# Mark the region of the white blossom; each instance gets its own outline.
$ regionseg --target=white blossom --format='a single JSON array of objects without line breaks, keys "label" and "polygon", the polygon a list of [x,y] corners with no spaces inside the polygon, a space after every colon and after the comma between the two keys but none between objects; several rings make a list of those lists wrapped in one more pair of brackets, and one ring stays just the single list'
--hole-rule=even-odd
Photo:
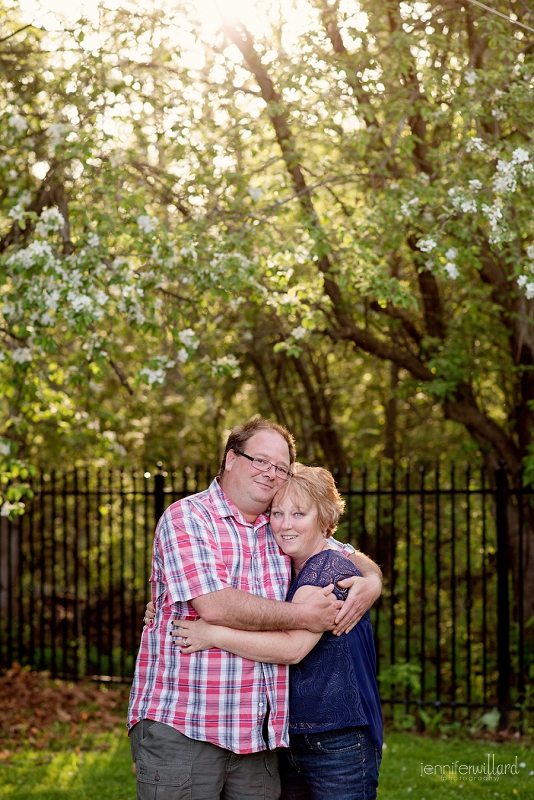
[{"label": "white blossom", "polygon": [[450,278],[454,280],[459,276],[459,272],[455,263],[450,261],[445,264],[444,269],[447,273]]},{"label": "white blossom", "polygon": [[291,335],[297,340],[301,340],[305,337],[307,333],[306,329],[302,326],[298,326],[291,331]]},{"label": "white blossom", "polygon": [[32,353],[30,347],[23,347],[15,349],[12,353],[12,357],[13,361],[17,363],[21,363],[30,362],[32,359]]},{"label": "white blossom", "polygon": [[45,236],[52,232],[58,231],[64,226],[65,222],[64,218],[60,211],[55,207],[46,207],[42,212],[39,221],[36,226],[36,231],[38,235]]},{"label": "white blossom", "polygon": [[475,71],[474,70],[470,70],[465,73],[465,81],[470,85],[474,85],[477,79],[477,76]]},{"label": "white blossom", "polygon": [[499,174],[494,177],[493,182],[494,190],[497,192],[515,192],[517,185],[517,177],[513,163],[500,159],[497,164],[496,170]]},{"label": "white blossom", "polygon": [[100,242],[99,236],[95,233],[93,232],[88,235],[87,240],[88,245],[93,248],[97,248],[99,246]]},{"label": "white blossom", "polygon": [[153,218],[147,215],[140,215],[137,219],[137,224],[143,233],[148,234],[152,232],[156,229],[156,224]]},{"label": "white blossom", "polygon": [[496,232],[498,230],[499,222],[503,216],[502,211],[500,207],[496,205],[493,206],[483,205],[482,210],[486,215],[490,224],[492,231]]},{"label": "white blossom", "polygon": [[25,504],[21,502],[10,503],[9,501],[5,501],[0,509],[0,516],[4,517],[8,517],[13,510],[19,510],[19,511],[23,509]]},{"label": "white blossom", "polygon": [[411,216],[415,210],[420,201],[418,197],[415,196],[408,200],[401,203],[401,213],[405,216]]},{"label": "white blossom", "polygon": [[165,357],[160,357],[155,360],[159,362],[159,366],[153,368],[151,367],[143,367],[140,371],[140,375],[144,375],[149,386],[151,386],[156,383],[161,384],[165,383],[166,371],[176,364],[174,361]]},{"label": "white blossom", "polygon": [[58,289],[54,289],[50,291],[43,293],[43,299],[48,312],[56,312],[60,297],[60,293]]},{"label": "white blossom", "polygon": [[512,155],[512,161],[517,164],[525,162],[530,160],[530,153],[525,149],[520,147],[515,149]]},{"label": "white blossom", "polygon": [[88,295],[84,294],[79,294],[71,290],[67,295],[67,300],[71,305],[74,311],[79,312],[86,310],[91,311],[93,307],[93,301]]},{"label": "white blossom", "polygon": [[477,210],[476,202],[473,198],[464,200],[460,204],[460,208],[463,213],[475,213]]},{"label": "white blossom", "polygon": [[534,259],[534,245],[530,245],[526,247],[526,253],[528,258],[533,259]]},{"label": "white blossom", "polygon": [[449,261],[453,261],[457,258],[458,254],[458,250],[456,248],[452,247],[446,251],[445,256]]},{"label": "white blossom", "polygon": [[480,191],[482,188],[482,184],[480,180],[477,179],[473,179],[468,182],[470,187],[471,191],[476,192]]},{"label": "white blossom", "polygon": [[28,124],[25,118],[19,115],[12,115],[8,121],[8,126],[15,128],[19,134],[27,130]]},{"label": "white blossom", "polygon": [[212,372],[214,375],[221,374],[228,374],[232,377],[236,378],[241,375],[241,371],[238,359],[232,354],[218,358],[212,365]]},{"label": "white blossom", "polygon": [[255,201],[255,202],[259,200],[263,194],[263,190],[259,187],[255,187],[251,185],[249,185],[248,192],[253,201]]},{"label": "white blossom", "polygon": [[491,111],[493,117],[498,121],[506,119],[506,113],[503,109],[499,108],[496,108]]},{"label": "white blossom", "polygon": [[50,136],[51,143],[52,149],[58,146],[64,138],[64,133],[67,127],[64,123],[51,123],[48,128],[48,132]]},{"label": "white blossom", "polygon": [[0,454],[4,456],[5,456],[9,455],[10,451],[10,443],[5,441],[1,442],[0,443]]},{"label": "white blossom", "polygon": [[533,299],[534,297],[534,282],[531,282],[526,284],[525,289],[525,295],[528,300]]},{"label": "white blossom", "polygon": [[479,152],[484,152],[486,146],[482,139],[478,137],[471,137],[466,145],[466,149],[469,154],[475,150]]},{"label": "white blossom", "polygon": [[419,250],[425,253],[431,252],[435,247],[436,249],[437,243],[433,239],[429,238],[419,240],[418,245]]},{"label": "white blossom", "polygon": [[180,363],[184,363],[188,360],[189,356],[188,352],[185,348],[181,348],[177,353],[177,358]]},{"label": "white blossom", "polygon": [[196,349],[198,347],[199,343],[194,332],[190,327],[178,333],[178,339],[184,346],[192,349]]},{"label": "white blossom", "polygon": [[517,279],[517,284],[519,288],[520,288],[524,287],[528,280],[528,277],[525,275],[520,275]]},{"label": "white blossom", "polygon": [[20,194],[19,199],[19,204],[24,207],[28,205],[33,197],[29,191],[24,191]]},{"label": "white blossom", "polygon": [[24,220],[25,216],[25,211],[21,203],[19,203],[10,209],[7,215],[15,221],[20,221]]},{"label": "white blossom", "polygon": [[94,297],[97,303],[102,306],[106,304],[108,300],[108,296],[103,290],[99,289],[98,288],[94,294]]},{"label": "white blossom", "polygon": [[140,374],[145,376],[148,384],[151,386],[156,383],[163,384],[165,380],[165,370],[161,368],[153,369],[145,367],[140,370]]}]

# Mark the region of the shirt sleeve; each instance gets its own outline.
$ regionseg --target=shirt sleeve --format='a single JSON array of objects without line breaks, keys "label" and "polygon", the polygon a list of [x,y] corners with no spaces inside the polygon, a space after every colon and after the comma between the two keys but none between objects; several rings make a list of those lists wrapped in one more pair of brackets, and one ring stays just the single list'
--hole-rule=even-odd
[{"label": "shirt sleeve", "polygon": [[345,555],[350,555],[356,552],[356,549],[351,545],[347,543],[343,543],[338,541],[332,537],[328,541],[330,545],[334,546],[334,549],[341,552]]},{"label": "shirt sleeve", "polygon": [[186,602],[199,596],[226,588],[230,585],[228,571],[221,554],[214,528],[214,523],[187,502],[183,502],[166,510],[158,525],[154,550],[151,580],[155,582],[164,582],[172,602]]}]

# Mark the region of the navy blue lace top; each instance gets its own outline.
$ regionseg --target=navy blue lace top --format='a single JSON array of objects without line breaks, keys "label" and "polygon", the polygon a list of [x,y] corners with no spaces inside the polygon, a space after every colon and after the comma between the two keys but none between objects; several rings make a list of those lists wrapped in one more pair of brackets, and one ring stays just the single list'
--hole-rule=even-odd
[{"label": "navy blue lace top", "polygon": [[[368,611],[348,635],[335,636],[330,632],[325,632],[317,644],[299,664],[290,666],[290,733],[312,733],[352,726],[366,726],[368,735],[381,753],[382,747],[382,717],[376,677],[376,656],[369,613]],[[325,586],[331,583],[335,584],[334,592],[338,598],[344,600],[348,591],[338,587],[337,582],[351,576],[361,574],[351,561],[336,551],[327,548],[309,559],[291,585],[287,599],[291,601],[298,588],[304,585]]]}]

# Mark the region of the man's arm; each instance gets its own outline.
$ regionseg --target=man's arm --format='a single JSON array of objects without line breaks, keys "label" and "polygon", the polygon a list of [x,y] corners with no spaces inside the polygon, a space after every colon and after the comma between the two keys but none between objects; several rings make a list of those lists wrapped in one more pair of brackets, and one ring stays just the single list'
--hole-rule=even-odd
[{"label": "man's arm", "polygon": [[350,632],[364,614],[376,601],[380,596],[382,589],[382,574],[380,568],[367,556],[360,551],[356,551],[347,556],[361,572],[363,577],[354,576],[340,581],[338,585],[342,588],[349,588],[348,596],[336,618],[333,633],[337,635]]},{"label": "man's arm", "polygon": [[305,603],[301,601],[292,603],[271,600],[232,588],[227,588],[198,596],[190,601],[196,611],[203,620],[214,625],[222,625],[243,630],[257,630],[261,631],[307,629],[319,634],[334,627],[335,619],[343,604],[332,593],[333,583],[326,587],[316,587],[307,598]]},{"label": "man's arm", "polygon": [[[174,620],[173,635],[183,655],[215,647],[248,659],[265,663],[288,664],[298,664],[310,651],[323,635],[319,632],[315,633],[305,630],[256,631],[240,630],[218,625],[212,625],[201,619],[193,621],[185,620]],[[314,587],[307,585],[299,588],[292,603],[304,603],[314,591]]]}]

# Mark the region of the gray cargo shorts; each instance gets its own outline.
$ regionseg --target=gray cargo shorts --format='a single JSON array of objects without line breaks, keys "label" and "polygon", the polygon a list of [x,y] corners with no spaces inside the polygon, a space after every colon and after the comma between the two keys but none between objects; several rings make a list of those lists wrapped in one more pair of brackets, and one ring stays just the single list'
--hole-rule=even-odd
[{"label": "gray cargo shorts", "polygon": [[191,739],[171,726],[150,720],[142,720],[131,729],[130,734],[132,753],[136,765],[137,781],[137,800],[278,800],[280,793],[280,782],[276,751],[263,751],[256,753],[239,755],[210,743]]}]

